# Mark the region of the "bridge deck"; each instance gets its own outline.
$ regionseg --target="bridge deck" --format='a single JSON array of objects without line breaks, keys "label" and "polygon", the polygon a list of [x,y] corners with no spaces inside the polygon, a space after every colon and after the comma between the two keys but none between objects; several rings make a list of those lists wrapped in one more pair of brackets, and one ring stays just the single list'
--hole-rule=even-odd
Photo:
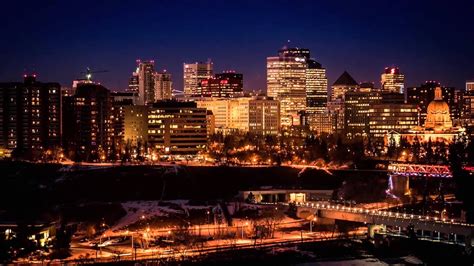
[{"label": "bridge deck", "polygon": [[343,206],[317,203],[301,203],[297,205],[299,207],[315,213],[317,216],[331,219],[358,222],[372,224],[378,224],[390,226],[404,227],[405,228],[411,225],[415,227],[417,230],[434,231],[446,234],[454,234],[468,236],[472,236],[474,232],[474,225],[453,221],[455,220],[441,220],[435,217],[423,216],[403,213],[347,207]]}]

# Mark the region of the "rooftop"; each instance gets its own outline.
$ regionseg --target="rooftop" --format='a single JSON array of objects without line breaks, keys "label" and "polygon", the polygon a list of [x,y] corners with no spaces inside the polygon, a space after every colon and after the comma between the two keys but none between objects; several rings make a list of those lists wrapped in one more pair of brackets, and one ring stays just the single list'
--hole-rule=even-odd
[{"label": "rooftop", "polygon": [[350,74],[346,71],[344,71],[342,75],[335,81],[333,85],[344,85],[357,86],[358,84]]}]

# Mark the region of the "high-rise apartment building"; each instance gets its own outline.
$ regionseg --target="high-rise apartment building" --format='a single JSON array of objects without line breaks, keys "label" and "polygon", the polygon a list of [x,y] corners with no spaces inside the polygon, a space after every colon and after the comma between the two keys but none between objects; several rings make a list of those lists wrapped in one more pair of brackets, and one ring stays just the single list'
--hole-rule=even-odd
[{"label": "high-rise apartment building", "polygon": [[148,143],[162,154],[185,154],[189,155],[196,154],[200,151],[205,149],[207,142],[207,113],[206,109],[197,107],[195,102],[159,101],[150,106],[148,114]]},{"label": "high-rise apartment building", "polygon": [[149,103],[153,103],[155,100],[155,89],[154,82],[155,64],[154,60],[144,61],[137,60],[138,68],[137,66],[137,71],[136,75],[138,76],[138,94],[139,98],[138,103],[140,105],[144,105]]},{"label": "high-rise apartment building", "polygon": [[271,57],[267,57],[267,95],[279,101],[280,101],[280,112],[281,126],[299,125],[299,112],[306,110],[306,74],[308,66],[307,61],[310,57],[308,49],[292,48],[287,48],[285,47],[280,50],[278,56]]},{"label": "high-rise apartment building", "polygon": [[17,150],[20,154],[29,153],[38,153],[46,149],[61,145],[61,86],[57,83],[43,83],[36,81],[36,75],[24,75],[24,83],[18,82],[0,83],[0,149],[10,150]]},{"label": "high-rise apartment building", "polygon": [[164,100],[168,100],[172,99],[172,83],[171,74],[165,70],[162,72],[158,72],[154,74],[155,97],[155,101]]},{"label": "high-rise apartment building", "polygon": [[399,93],[403,94],[405,90],[405,78],[403,74],[400,71],[398,67],[386,67],[384,71],[381,75],[381,90],[382,92],[393,93]]},{"label": "high-rise apartment building", "polygon": [[197,95],[201,95],[199,88],[200,83],[202,80],[212,78],[213,74],[213,64],[210,60],[206,62],[186,63],[183,64],[183,72],[184,96],[189,97]]},{"label": "high-rise apartment building", "polygon": [[342,99],[342,101],[344,101],[346,92],[354,92],[358,91],[359,87],[359,85],[350,74],[346,71],[344,71],[339,78],[335,81],[331,87],[331,101],[335,101],[337,99]]},{"label": "high-rise apartment building", "polygon": [[107,155],[113,139],[113,135],[112,120],[113,116],[112,99],[110,95],[110,91],[101,85],[93,83],[87,83],[78,85],[74,99],[74,118],[75,126],[74,135],[72,141],[75,143],[77,159],[89,161],[94,160]]},{"label": "high-rise apartment building", "polygon": [[137,146],[139,141],[142,145],[148,141],[148,116],[149,106],[144,106],[136,105],[134,106],[130,105],[123,108],[124,116],[124,128],[123,135],[124,143],[128,143],[133,146]]},{"label": "high-rise apartment building", "polygon": [[125,121],[125,108],[127,107],[136,105],[138,101],[138,92],[132,92],[126,91],[128,92],[111,92],[110,96],[112,100],[112,112],[111,123],[113,135],[113,140],[115,147],[123,147],[125,144],[124,138],[125,124],[124,119]]}]

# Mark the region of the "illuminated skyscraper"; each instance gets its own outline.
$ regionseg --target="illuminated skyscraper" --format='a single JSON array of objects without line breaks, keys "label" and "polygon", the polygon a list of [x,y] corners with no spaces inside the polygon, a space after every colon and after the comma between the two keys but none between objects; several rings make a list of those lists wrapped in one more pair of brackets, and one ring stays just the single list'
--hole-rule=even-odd
[{"label": "illuminated skyscraper", "polygon": [[311,119],[311,115],[317,113],[322,113],[326,111],[327,107],[328,96],[327,89],[327,84],[326,69],[319,63],[312,59],[307,60],[308,67],[306,71],[306,112]]},{"label": "illuminated skyscraper", "polygon": [[284,47],[283,49],[279,51],[279,55],[275,57],[267,57],[267,94],[268,96],[280,101],[280,113],[281,125],[284,126],[299,125],[299,117],[298,113],[305,110],[306,106],[306,74],[308,66],[307,59],[309,59],[309,49],[291,48]]},{"label": "illuminated skyscraper", "polygon": [[346,71],[344,71],[342,75],[334,82],[331,88],[331,101],[335,101],[336,99],[340,99],[344,100],[345,98],[345,94],[348,92],[354,92],[358,91],[359,85],[350,74]]},{"label": "illuminated skyscraper", "polygon": [[381,90],[382,92],[399,93],[404,93],[404,75],[400,73],[400,71],[398,67],[386,67],[384,71],[381,76]]},{"label": "illuminated skyscraper", "polygon": [[153,103],[155,100],[154,76],[154,60],[142,61],[138,60],[138,73],[137,71],[138,79],[138,90],[139,96],[138,105],[144,105],[148,103]]},{"label": "illuminated skyscraper", "polygon": [[212,78],[213,74],[213,64],[210,60],[205,63],[199,62],[189,64],[184,62],[183,68],[184,96],[188,97],[202,94],[199,90],[199,85],[202,80]]},{"label": "illuminated skyscraper", "polygon": [[155,101],[162,100],[170,100],[172,97],[172,85],[171,74],[167,73],[165,69],[162,73],[158,72],[154,74],[155,97]]}]

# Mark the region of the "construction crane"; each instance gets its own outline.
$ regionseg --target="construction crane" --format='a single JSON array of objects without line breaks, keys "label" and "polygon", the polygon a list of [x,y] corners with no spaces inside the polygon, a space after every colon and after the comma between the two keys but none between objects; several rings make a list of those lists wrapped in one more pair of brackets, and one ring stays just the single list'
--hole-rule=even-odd
[{"label": "construction crane", "polygon": [[100,73],[104,73],[109,71],[107,70],[96,70],[92,71],[88,66],[86,69],[86,71],[81,72],[81,74],[85,74],[85,79],[87,82],[91,82],[92,78],[92,74]]},{"label": "construction crane", "polygon": [[184,96],[184,92],[176,89],[173,89],[172,91],[172,95],[173,97],[177,96],[178,97],[182,97]]}]

